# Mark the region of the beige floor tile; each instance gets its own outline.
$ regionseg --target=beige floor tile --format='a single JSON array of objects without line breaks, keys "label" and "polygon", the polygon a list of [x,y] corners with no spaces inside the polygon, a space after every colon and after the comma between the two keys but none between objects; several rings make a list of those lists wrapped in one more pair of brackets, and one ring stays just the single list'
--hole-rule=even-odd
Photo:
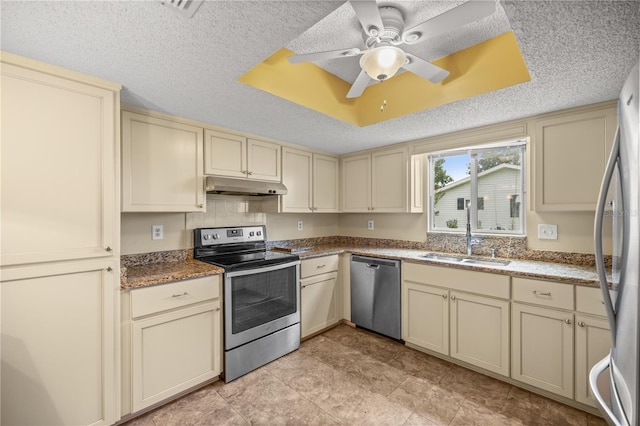
[{"label": "beige floor tile", "polygon": [[467,399],[491,409],[498,411],[502,408],[506,401],[512,387],[511,385],[477,372],[458,366],[453,366],[448,374],[439,382],[449,390],[457,393]]},{"label": "beige floor tile", "polygon": [[438,384],[423,379],[410,377],[389,395],[390,400],[399,404],[438,424],[446,425],[450,423],[463,403],[465,398],[457,393],[448,390]]},{"label": "beige floor tile", "polygon": [[405,372],[410,375],[432,381],[436,383],[440,382],[443,377],[448,374],[451,369],[453,364],[441,359],[413,349],[406,347],[397,353],[397,356],[388,364]]},{"label": "beige floor tile", "polygon": [[412,413],[411,415],[403,425],[404,426],[437,426],[438,424],[421,416],[416,413]]},{"label": "beige floor tile", "polygon": [[485,426],[489,425],[494,426],[510,426],[523,425],[522,420],[510,418],[480,404],[467,400],[462,405],[449,425],[452,426]]},{"label": "beige floor tile", "polygon": [[587,419],[587,425],[590,426],[607,426],[607,422],[601,417],[596,416],[591,414],[588,414]]},{"label": "beige floor tile", "polygon": [[348,417],[341,419],[344,424],[351,425],[378,425],[385,426],[402,425],[408,420],[412,413],[409,409],[400,405],[377,393],[363,390],[360,396],[363,400]]},{"label": "beige floor tile", "polygon": [[301,399],[287,410],[279,415],[264,421],[258,420],[251,423],[254,425],[263,425],[267,426],[278,425],[289,425],[293,426],[302,425],[317,425],[322,426],[337,425],[341,424],[337,420],[314,404],[306,399]]},{"label": "beige floor tile", "polygon": [[583,426],[588,424],[588,413],[563,404],[525,390],[516,387],[512,387],[507,399],[500,413],[514,419],[520,420],[523,424],[538,425],[547,425],[551,426],[560,425],[566,425]]},{"label": "beige floor tile", "polygon": [[381,362],[390,362],[398,353],[403,347],[403,345],[395,341],[370,332],[345,325],[340,325],[323,334],[324,337],[356,350],[361,353],[369,356]]}]

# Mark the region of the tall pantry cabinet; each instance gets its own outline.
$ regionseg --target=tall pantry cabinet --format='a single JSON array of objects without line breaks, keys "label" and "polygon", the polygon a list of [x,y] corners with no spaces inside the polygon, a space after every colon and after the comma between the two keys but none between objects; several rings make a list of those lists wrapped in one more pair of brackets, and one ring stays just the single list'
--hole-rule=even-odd
[{"label": "tall pantry cabinet", "polygon": [[119,295],[119,123],[120,85],[1,51],[1,92],[0,259],[1,369],[0,420],[2,424],[111,425],[117,420],[117,394]]}]

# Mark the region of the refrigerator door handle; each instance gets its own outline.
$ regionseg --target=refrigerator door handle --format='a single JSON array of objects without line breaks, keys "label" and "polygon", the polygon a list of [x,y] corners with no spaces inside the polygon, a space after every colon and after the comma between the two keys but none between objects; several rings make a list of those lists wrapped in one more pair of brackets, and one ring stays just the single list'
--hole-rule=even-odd
[{"label": "refrigerator door handle", "polygon": [[[590,387],[600,407],[604,412],[608,418],[608,423],[611,423],[615,426],[630,426],[626,419],[621,420],[617,418],[600,393],[597,382],[599,377],[610,365],[610,355],[607,356],[594,365],[589,374],[589,379]],[[610,394],[612,399],[618,399],[617,391],[612,387]],[[619,402],[617,406],[621,406]]]},{"label": "refrigerator door handle", "polygon": [[604,214],[608,190],[612,180],[619,154],[620,132],[619,127],[616,132],[612,149],[609,157],[600,191],[596,210],[594,230],[595,254],[595,258],[598,276],[611,333],[612,343],[615,347],[615,342],[616,320],[613,305],[609,291],[609,287],[606,274],[606,268],[604,263],[603,246],[603,238],[602,234]]}]

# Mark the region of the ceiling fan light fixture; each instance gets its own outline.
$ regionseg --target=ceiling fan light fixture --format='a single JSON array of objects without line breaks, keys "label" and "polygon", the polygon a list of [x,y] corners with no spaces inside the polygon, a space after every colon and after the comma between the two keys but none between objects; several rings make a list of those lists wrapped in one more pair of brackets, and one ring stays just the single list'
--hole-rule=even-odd
[{"label": "ceiling fan light fixture", "polygon": [[384,45],[368,50],[364,53],[360,60],[360,65],[370,78],[381,81],[391,78],[395,75],[402,65],[406,64],[407,58],[404,51],[394,46],[388,46]]}]

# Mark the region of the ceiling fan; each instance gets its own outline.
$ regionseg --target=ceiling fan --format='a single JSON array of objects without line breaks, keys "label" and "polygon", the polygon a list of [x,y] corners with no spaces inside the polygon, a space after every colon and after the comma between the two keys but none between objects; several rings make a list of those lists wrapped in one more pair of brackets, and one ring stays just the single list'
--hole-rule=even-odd
[{"label": "ceiling fan", "polygon": [[288,59],[291,64],[329,59],[334,59],[362,55],[360,62],[361,71],[347,94],[346,98],[355,98],[361,96],[371,79],[383,81],[393,77],[401,67],[433,83],[438,83],[448,76],[449,72],[425,60],[404,51],[397,46],[404,44],[412,45],[455,28],[475,21],[490,15],[495,11],[495,1],[470,0],[428,20],[405,29],[404,16],[399,9],[391,5],[378,5],[375,0],[355,0],[350,2],[362,27],[366,50],[355,48],[310,53],[290,56]]}]

